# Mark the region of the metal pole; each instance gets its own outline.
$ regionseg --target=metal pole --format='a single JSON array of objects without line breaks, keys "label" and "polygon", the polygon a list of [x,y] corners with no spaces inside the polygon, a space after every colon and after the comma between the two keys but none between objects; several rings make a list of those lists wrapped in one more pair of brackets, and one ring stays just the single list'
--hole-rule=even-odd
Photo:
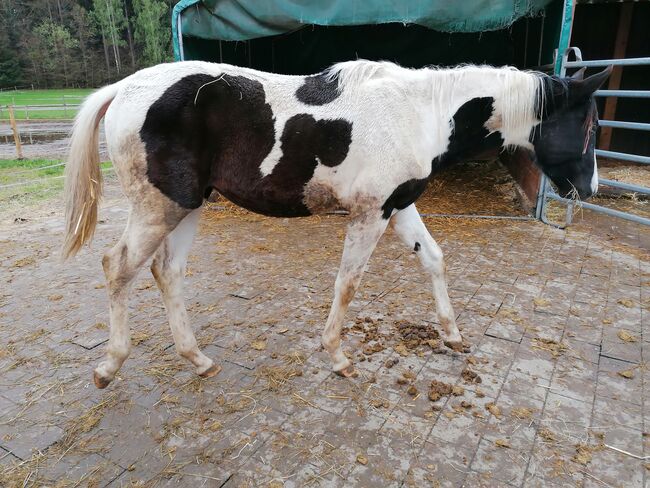
[{"label": "metal pole", "polygon": [[[564,2],[562,24],[558,46],[558,52],[559,54],[556,60],[555,71],[558,75],[562,67],[562,58],[561,54],[563,54],[569,46],[570,42],[575,4],[573,0],[565,0]],[[541,62],[537,64],[541,64]]]},{"label": "metal pole", "polygon": [[185,59],[183,42],[182,23],[181,19],[182,11],[178,11],[177,27],[177,31],[179,50],[180,57],[180,61],[184,61]]},{"label": "metal pole", "polygon": [[[558,75],[562,73],[565,68],[564,63],[566,62],[565,58],[567,49],[569,48],[572,26],[574,9],[575,7],[574,0],[565,0],[563,8],[562,25],[558,45],[557,54],[555,60],[554,73]],[[536,211],[536,217],[546,223],[546,218],[545,214],[546,208],[546,197],[547,189],[549,185],[547,177],[542,172],[538,195]],[[541,56],[537,64],[541,66]]]},{"label": "metal pole", "polygon": [[22,147],[20,139],[20,135],[17,126],[14,113],[14,107],[11,105],[9,105],[8,108],[10,120],[10,124],[12,129],[17,154],[17,158],[20,160],[24,159],[22,151]]},{"label": "metal pole", "polygon": [[[607,215],[622,218],[627,220],[645,225],[650,226],[650,218],[648,218],[612,209],[598,205],[592,204],[585,202],[580,202],[580,208],[600,212]],[[556,194],[548,194],[548,198],[567,204],[573,201],[561,197]]]}]

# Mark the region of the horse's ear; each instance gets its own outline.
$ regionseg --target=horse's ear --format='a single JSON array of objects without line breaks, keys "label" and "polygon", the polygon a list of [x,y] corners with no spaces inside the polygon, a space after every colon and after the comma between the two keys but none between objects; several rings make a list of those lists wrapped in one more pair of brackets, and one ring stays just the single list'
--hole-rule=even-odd
[{"label": "horse's ear", "polygon": [[584,75],[586,70],[586,67],[583,67],[570,76],[571,79],[574,80],[578,80],[580,81],[584,79]]},{"label": "horse's ear", "polygon": [[583,80],[572,80],[570,87],[570,95],[573,100],[578,100],[590,97],[594,92],[600,88],[610,75],[614,67],[610,65],[602,71],[591,76]]}]

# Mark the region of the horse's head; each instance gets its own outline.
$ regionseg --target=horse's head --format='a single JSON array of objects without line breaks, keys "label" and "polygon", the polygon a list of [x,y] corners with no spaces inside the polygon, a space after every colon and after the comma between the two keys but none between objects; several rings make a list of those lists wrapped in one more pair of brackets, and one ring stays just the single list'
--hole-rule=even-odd
[{"label": "horse's head", "polygon": [[557,187],[559,194],[564,197],[577,197],[587,199],[598,190],[598,176],[595,153],[595,148],[598,125],[598,115],[593,93],[603,84],[611,72],[612,67],[583,80],[584,68],[569,78],[548,77],[544,78],[544,106],[542,110],[542,122],[535,129],[532,141],[534,148],[537,164],[543,172]]}]

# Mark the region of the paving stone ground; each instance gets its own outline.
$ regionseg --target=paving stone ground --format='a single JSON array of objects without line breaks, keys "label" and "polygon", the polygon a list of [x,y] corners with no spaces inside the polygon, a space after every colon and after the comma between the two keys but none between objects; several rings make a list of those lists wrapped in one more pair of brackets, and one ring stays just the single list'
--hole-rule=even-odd
[{"label": "paving stone ground", "polygon": [[[0,243],[0,486],[81,486],[366,487],[481,486],[492,487],[591,486],[645,487],[650,479],[648,422],[650,398],[650,265],[646,230],[630,227],[634,245],[622,245],[599,227],[579,226],[563,231],[534,222],[429,219],[426,223],[443,248],[447,261],[450,295],[470,353],[457,353],[443,347],[430,331],[438,328],[427,278],[420,272],[415,255],[388,232],[382,239],[346,319],[345,345],[361,374],[348,380],[332,375],[319,338],[330,305],[346,222],[341,216],[292,220],[268,219],[219,207],[206,211],[190,257],[185,298],[201,348],[224,368],[217,377],[202,381],[174,351],[160,296],[147,269],[138,277],[130,306],[134,348],[115,382],[104,391],[95,390],[90,377],[106,346],[108,310],[101,265],[102,254],[120,235],[127,213],[111,178],[94,245],[68,263],[60,263],[57,252],[62,228],[59,204],[28,214],[28,222],[4,222]],[[433,379],[456,388],[433,403],[428,396]],[[403,336],[410,325],[424,326],[423,337]]]}]

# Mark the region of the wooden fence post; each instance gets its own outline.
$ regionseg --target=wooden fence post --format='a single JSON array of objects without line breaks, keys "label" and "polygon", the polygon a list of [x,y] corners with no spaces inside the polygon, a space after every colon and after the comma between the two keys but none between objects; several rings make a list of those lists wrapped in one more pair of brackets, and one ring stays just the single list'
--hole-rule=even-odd
[{"label": "wooden fence post", "polygon": [[[630,4],[621,4],[618,26],[615,43],[613,58],[620,59],[625,57],[632,17],[632,13],[634,6],[631,2]],[[614,97],[607,97],[605,103],[602,120],[611,120],[615,119],[618,98]],[[622,66],[615,66],[609,78],[607,89],[612,90],[619,90],[622,77]],[[602,127],[601,130],[598,147],[604,150],[609,150],[612,137],[612,127]]]},{"label": "wooden fence post", "polygon": [[8,108],[11,126],[16,147],[17,155],[18,159],[20,160],[24,159],[22,151],[22,147],[20,139],[20,135],[17,127],[14,112],[14,107],[11,105],[9,105]]}]

